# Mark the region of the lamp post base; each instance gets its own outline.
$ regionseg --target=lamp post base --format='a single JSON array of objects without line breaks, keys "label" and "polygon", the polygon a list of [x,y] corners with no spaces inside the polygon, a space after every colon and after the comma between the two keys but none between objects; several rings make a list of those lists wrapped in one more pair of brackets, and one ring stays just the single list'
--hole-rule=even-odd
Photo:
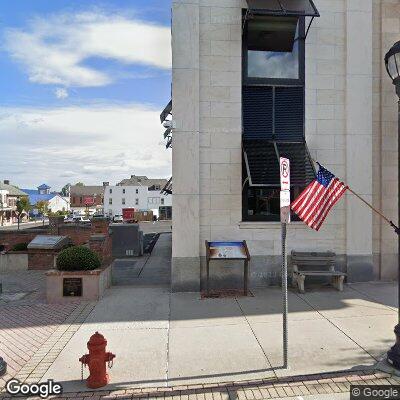
[{"label": "lamp post base", "polygon": [[387,359],[388,363],[392,365],[395,368],[400,370],[400,324],[399,324],[395,326],[394,331],[394,332],[396,336],[396,342],[394,346],[388,351],[387,355]]},{"label": "lamp post base", "polygon": [[4,375],[5,375],[5,374],[7,370],[7,363],[3,360],[4,359],[0,357],[0,377]]}]

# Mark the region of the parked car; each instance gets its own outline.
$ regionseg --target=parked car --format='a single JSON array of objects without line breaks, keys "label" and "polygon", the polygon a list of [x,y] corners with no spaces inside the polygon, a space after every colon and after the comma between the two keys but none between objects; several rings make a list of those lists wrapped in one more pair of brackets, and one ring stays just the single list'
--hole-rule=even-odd
[{"label": "parked car", "polygon": [[73,219],[75,223],[81,223],[83,224],[92,222],[87,217],[83,216],[75,216]]},{"label": "parked car", "polygon": [[113,218],[113,222],[116,223],[120,223],[124,222],[123,217],[122,215],[115,215]]},{"label": "parked car", "polygon": [[94,213],[91,218],[92,220],[99,219],[104,219],[105,217],[105,215],[101,213]]},{"label": "parked car", "polygon": [[74,217],[72,216],[65,216],[64,219],[64,223],[73,223],[74,221]]}]

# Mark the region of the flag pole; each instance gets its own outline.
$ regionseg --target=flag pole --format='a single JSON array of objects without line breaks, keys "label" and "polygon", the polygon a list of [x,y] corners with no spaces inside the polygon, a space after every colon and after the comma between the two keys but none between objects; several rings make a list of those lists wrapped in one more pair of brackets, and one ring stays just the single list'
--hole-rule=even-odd
[{"label": "flag pole", "polygon": [[[374,207],[368,202],[355,192],[347,186],[347,190],[355,196],[376,213],[388,223],[389,223],[398,235],[400,235],[400,228],[393,223],[393,221],[389,220],[383,213]],[[321,164],[317,161],[313,159],[314,162],[321,166]]]}]

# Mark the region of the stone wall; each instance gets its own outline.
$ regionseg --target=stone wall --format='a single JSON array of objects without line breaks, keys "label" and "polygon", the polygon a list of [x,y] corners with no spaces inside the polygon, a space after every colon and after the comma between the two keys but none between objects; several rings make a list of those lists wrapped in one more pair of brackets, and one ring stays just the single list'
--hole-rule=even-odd
[{"label": "stone wall", "polygon": [[[204,240],[246,240],[253,258],[253,271],[272,276],[278,268],[281,249],[280,223],[245,223],[241,221],[242,199],[241,128],[242,8],[246,8],[246,2],[239,0],[209,0],[189,1],[175,0],[173,4],[172,34],[173,52],[173,116],[178,128],[174,131],[173,156],[174,194],[173,247],[172,280],[174,290],[197,290],[200,286],[200,259],[205,256]],[[316,5],[322,16],[315,19],[306,42],[306,139],[312,155],[368,200],[372,199],[372,0],[317,0]],[[297,221],[288,228],[288,250],[331,250],[337,253],[344,267],[356,279],[373,279],[372,224],[372,212],[350,194],[335,207],[318,234]]]},{"label": "stone wall", "polygon": [[[374,19],[373,32],[373,166],[373,196],[374,206],[382,211],[387,217],[395,222],[398,220],[398,155],[397,98],[394,87],[386,71],[384,64],[384,56],[393,44],[400,39],[400,3],[395,0],[373,0]],[[397,275],[398,255],[398,239],[391,227],[377,215],[374,215],[374,252],[380,279],[396,279]]]}]

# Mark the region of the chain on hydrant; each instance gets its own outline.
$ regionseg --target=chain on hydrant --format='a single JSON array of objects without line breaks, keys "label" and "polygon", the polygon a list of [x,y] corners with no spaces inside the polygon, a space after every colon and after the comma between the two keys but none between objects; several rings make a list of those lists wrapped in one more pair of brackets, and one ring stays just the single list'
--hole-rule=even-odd
[{"label": "chain on hydrant", "polygon": [[110,352],[106,352],[107,341],[104,336],[97,332],[89,338],[90,339],[87,345],[89,353],[82,356],[79,360],[82,364],[82,370],[81,372],[83,380],[83,367],[88,365],[90,374],[87,380],[87,387],[94,389],[102,387],[109,383],[109,376],[107,372],[107,367],[112,368],[113,364],[113,360],[116,356]]}]

